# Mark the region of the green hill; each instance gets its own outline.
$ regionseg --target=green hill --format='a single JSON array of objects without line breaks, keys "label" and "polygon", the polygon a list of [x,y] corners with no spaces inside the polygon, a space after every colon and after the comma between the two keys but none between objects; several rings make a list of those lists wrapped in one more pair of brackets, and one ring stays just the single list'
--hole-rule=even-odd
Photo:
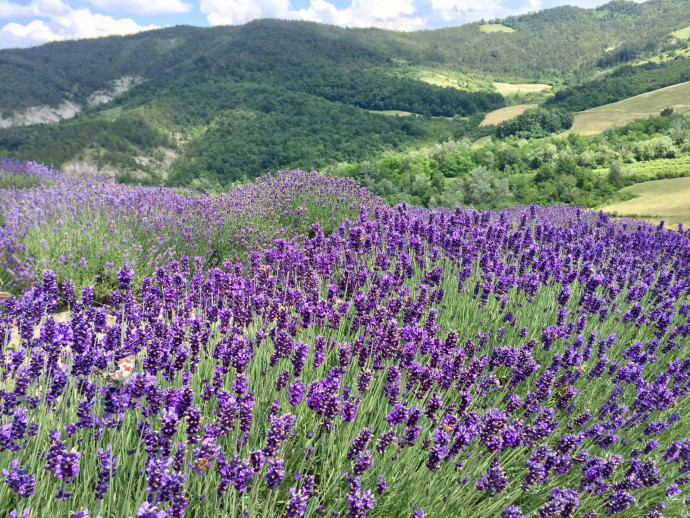
[{"label": "green hill", "polygon": [[[483,114],[517,102],[539,102],[518,89],[504,98],[494,85],[508,83],[571,86],[600,75],[617,61],[601,62],[615,49],[627,48],[626,57],[639,58],[668,44],[671,33],[690,26],[690,13],[684,0],[650,0],[643,4],[615,1],[595,9],[564,7],[492,21],[488,27],[475,23],[452,28],[405,33],[375,29],[347,29],[306,22],[260,20],[241,26],[202,28],[182,26],[120,37],[53,43],[34,48],[0,51],[0,126],[16,125],[0,130],[0,155],[53,163],[70,168],[89,167],[119,171],[123,179],[189,184],[196,179],[200,187],[222,186],[280,168],[322,166],[344,161],[357,161],[462,136],[481,122]],[[54,124],[16,127],[17,123],[56,119],[66,114],[76,117]],[[419,116],[390,117],[384,113],[411,113]],[[431,81],[427,78],[446,78],[446,82]]]},{"label": "green hill", "polygon": [[593,135],[613,126],[621,126],[630,121],[657,115],[665,109],[671,109],[675,113],[686,113],[690,111],[690,81],[655,90],[619,101],[583,111],[574,115],[574,123],[570,131],[587,135]]}]

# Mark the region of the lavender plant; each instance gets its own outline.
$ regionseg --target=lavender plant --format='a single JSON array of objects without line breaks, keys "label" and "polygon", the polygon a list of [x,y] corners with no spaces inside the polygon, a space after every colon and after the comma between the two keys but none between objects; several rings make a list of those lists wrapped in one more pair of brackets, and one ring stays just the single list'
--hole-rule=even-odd
[{"label": "lavender plant", "polygon": [[[117,268],[107,307],[95,303],[93,289],[61,290],[57,273],[46,269],[34,285],[18,297],[0,301],[1,387],[0,468],[0,514],[39,516],[177,516],[508,517],[683,516],[689,513],[690,438],[688,434],[690,362],[685,349],[690,333],[690,241],[689,234],[567,207],[518,207],[494,213],[459,209],[431,211],[407,206],[388,208],[372,197],[363,201],[359,217],[343,218],[327,236],[318,217],[307,228],[248,254],[246,263],[182,255],[143,274],[140,263]],[[263,199],[293,217],[295,201],[251,189],[249,205]],[[239,197],[204,199],[208,222],[236,201]],[[308,187],[326,199],[334,179],[312,175]],[[68,295],[72,313],[66,322],[57,322],[53,315]],[[292,182],[287,174],[265,181]]]},{"label": "lavender plant", "polygon": [[137,284],[145,275],[151,277],[155,269],[184,255],[204,257],[207,267],[219,266],[226,261],[243,261],[251,250],[261,250],[280,238],[287,239],[305,235],[314,221],[321,221],[327,233],[332,231],[336,222],[348,217],[355,219],[362,204],[383,206],[382,202],[349,179],[323,178],[317,173],[300,171],[280,172],[216,197],[180,192],[162,188],[128,187],[101,176],[70,176],[42,168],[35,164],[25,164],[23,169],[16,162],[2,161],[0,165],[0,184],[11,182],[23,171],[29,176],[50,179],[50,184],[40,184],[33,188],[0,190],[0,211],[3,223],[0,227],[0,278],[10,290],[19,293],[40,278],[42,270],[49,268],[55,272],[59,283],[68,280],[78,287],[94,285],[97,299],[104,299],[117,284],[116,271],[126,263],[135,270]]}]

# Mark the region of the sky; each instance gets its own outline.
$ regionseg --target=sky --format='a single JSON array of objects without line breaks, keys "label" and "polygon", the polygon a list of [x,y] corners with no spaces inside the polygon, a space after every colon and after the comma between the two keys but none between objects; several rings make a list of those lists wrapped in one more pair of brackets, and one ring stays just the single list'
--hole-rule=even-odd
[{"label": "sky", "polygon": [[458,25],[476,20],[498,18],[567,4],[593,8],[607,0],[252,0],[0,0],[0,48],[27,47],[53,41],[129,34],[162,27],[180,25],[210,26],[242,24],[257,18],[273,18],[305,20],[350,27],[376,27],[398,30],[416,30]]}]

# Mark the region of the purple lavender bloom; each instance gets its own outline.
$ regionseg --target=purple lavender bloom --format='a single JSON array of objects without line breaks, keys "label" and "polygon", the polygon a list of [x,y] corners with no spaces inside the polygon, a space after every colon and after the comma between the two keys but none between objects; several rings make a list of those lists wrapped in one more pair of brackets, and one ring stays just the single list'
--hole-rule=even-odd
[{"label": "purple lavender bloom", "polygon": [[551,517],[566,518],[570,518],[574,516],[580,504],[576,492],[570,489],[561,490],[559,487],[554,487],[551,496],[547,503],[538,510],[539,518],[547,518]]},{"label": "purple lavender bloom", "polygon": [[611,514],[617,514],[622,512],[629,508],[633,504],[638,501],[629,493],[624,491],[619,490],[615,491],[608,497],[606,506]]},{"label": "purple lavender bloom", "polygon": [[238,456],[235,456],[229,463],[229,476],[232,486],[236,489],[238,493],[243,493],[247,490],[248,486],[254,475],[255,471],[248,459],[242,459]]},{"label": "purple lavender bloom", "polygon": [[299,492],[294,488],[289,488],[290,498],[286,506],[285,514],[285,518],[294,518],[304,516],[306,510],[309,497],[300,491]]},{"label": "purple lavender bloom", "polygon": [[111,445],[107,445],[105,450],[99,447],[97,452],[97,456],[99,461],[100,467],[98,474],[98,482],[96,486],[96,499],[103,499],[108,489],[108,482],[117,474],[117,456],[112,454],[111,449]]},{"label": "purple lavender bloom", "polygon": [[355,396],[349,400],[343,402],[341,409],[341,416],[343,421],[350,422],[354,421],[356,414],[360,401],[359,397]]},{"label": "purple lavender bloom", "polygon": [[234,381],[233,380],[232,387],[233,391],[237,394],[240,395],[244,394],[249,388],[249,379],[246,375],[239,373]]},{"label": "purple lavender bloom", "polygon": [[500,514],[498,518],[525,518],[521,511],[517,506],[512,505],[507,508]]},{"label": "purple lavender bloom", "polygon": [[304,397],[306,392],[306,388],[304,384],[301,379],[297,379],[291,383],[288,387],[288,399],[291,405],[295,406],[299,405],[302,401]]},{"label": "purple lavender bloom", "polygon": [[264,478],[268,489],[274,489],[282,483],[285,474],[284,469],[285,460],[280,458],[268,457],[266,473]]},{"label": "purple lavender bloom", "polygon": [[370,450],[367,450],[362,453],[358,455],[355,465],[353,469],[355,476],[361,476],[366,470],[374,466],[374,461]]},{"label": "purple lavender bloom", "polygon": [[679,487],[677,483],[674,483],[669,485],[666,491],[666,496],[670,498],[671,497],[676,496],[682,494],[682,492]]},{"label": "purple lavender bloom", "polygon": [[368,444],[372,436],[373,432],[371,428],[367,427],[360,432],[355,438],[351,439],[351,445],[348,451],[347,456],[348,460],[353,460],[364,451]]},{"label": "purple lavender bloom", "polygon": [[19,461],[16,459],[12,461],[10,470],[3,469],[4,483],[10,487],[14,492],[23,497],[27,498],[33,495],[36,483],[32,474],[30,473],[26,473],[26,467],[19,468]]},{"label": "purple lavender bloom", "polygon": [[350,493],[347,497],[348,505],[348,518],[366,518],[367,511],[373,508],[376,502],[370,489],[363,492],[358,491],[354,493]]},{"label": "purple lavender bloom", "polygon": [[[165,518],[167,513],[164,511],[157,511],[157,507],[152,505],[147,502],[143,502],[137,511],[137,518]],[[131,516],[128,518],[132,518]]]},{"label": "purple lavender bloom", "polygon": [[377,490],[378,495],[382,495],[385,490],[387,486],[383,475],[378,475]]},{"label": "purple lavender bloom", "polygon": [[490,497],[492,497],[504,490],[508,485],[509,481],[499,464],[499,460],[496,456],[492,461],[488,469],[486,474],[482,474],[476,484],[477,489],[481,491],[487,491]]}]

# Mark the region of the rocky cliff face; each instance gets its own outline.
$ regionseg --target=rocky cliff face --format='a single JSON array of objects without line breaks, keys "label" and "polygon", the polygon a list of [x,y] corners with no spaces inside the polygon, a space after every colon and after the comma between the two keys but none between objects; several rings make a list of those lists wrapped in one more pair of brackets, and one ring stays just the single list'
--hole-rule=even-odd
[{"label": "rocky cliff face", "polygon": [[50,106],[46,105],[30,107],[20,112],[16,113],[11,117],[7,118],[0,117],[0,127],[5,128],[17,126],[52,123],[57,122],[63,119],[68,119],[73,117],[81,111],[81,107],[75,103],[70,101],[66,101],[57,106]]},{"label": "rocky cliff face", "polygon": [[[53,123],[72,118],[82,111],[82,106],[72,101],[66,100],[58,106],[43,105],[30,107],[14,114],[10,117],[4,118],[0,116],[0,128],[6,128],[16,126]],[[95,91],[88,96],[86,103],[87,107],[92,107],[107,103],[131,88],[143,82],[143,77],[124,76],[113,81],[110,88]]]},{"label": "rocky cliff face", "polygon": [[140,77],[124,76],[113,81],[110,89],[97,90],[90,95],[87,100],[88,107],[92,107],[109,102],[116,97],[127,91],[131,88],[143,82],[143,78]]}]

